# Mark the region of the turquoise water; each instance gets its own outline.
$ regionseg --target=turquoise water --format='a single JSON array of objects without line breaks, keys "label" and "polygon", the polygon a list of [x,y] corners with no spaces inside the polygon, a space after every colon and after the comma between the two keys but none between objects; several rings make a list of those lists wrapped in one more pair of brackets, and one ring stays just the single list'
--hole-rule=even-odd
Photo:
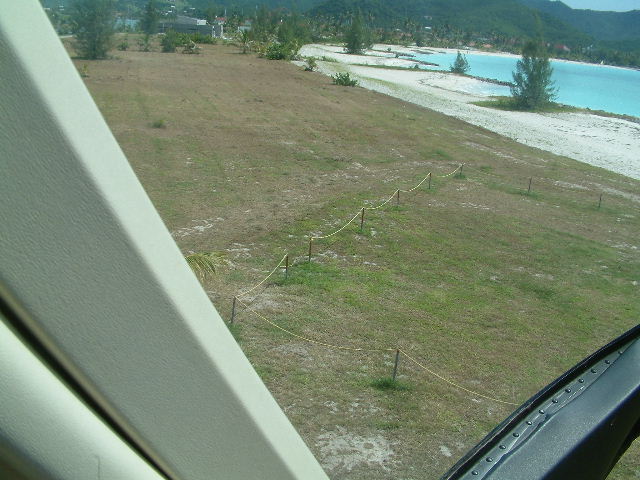
[{"label": "turquoise water", "polygon": [[[587,108],[640,117],[640,71],[580,63],[552,61],[554,72],[552,77],[558,90],[557,102],[578,107]],[[499,56],[466,54],[471,69],[469,75],[498,79],[504,81],[512,81],[512,73],[515,69],[518,58]],[[415,59],[439,64],[439,68],[429,66],[424,68],[447,70],[454,61],[457,54],[436,53],[429,55],[416,55]],[[482,89],[483,93],[494,95],[510,95],[509,87],[486,84]]]}]

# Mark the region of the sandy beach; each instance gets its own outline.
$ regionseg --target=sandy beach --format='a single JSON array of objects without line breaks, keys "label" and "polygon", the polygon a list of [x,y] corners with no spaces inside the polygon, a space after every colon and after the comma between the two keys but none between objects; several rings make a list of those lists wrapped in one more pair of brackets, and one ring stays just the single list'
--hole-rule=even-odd
[{"label": "sandy beach", "polygon": [[383,45],[376,45],[364,55],[345,55],[341,46],[312,44],[303,47],[299,53],[304,57],[329,58],[335,61],[318,61],[318,70],[328,76],[340,72],[348,72],[358,80],[360,86],[399,98],[463,120],[531,146],[622,174],[640,180],[640,124],[625,120],[584,113],[536,113],[504,111],[473,105],[470,103],[487,98],[484,82],[472,78],[445,73],[420,71],[408,71],[369,67],[360,65],[412,67],[417,64],[413,60],[397,58],[395,53],[414,53],[418,51],[448,51],[447,49],[411,48]]}]

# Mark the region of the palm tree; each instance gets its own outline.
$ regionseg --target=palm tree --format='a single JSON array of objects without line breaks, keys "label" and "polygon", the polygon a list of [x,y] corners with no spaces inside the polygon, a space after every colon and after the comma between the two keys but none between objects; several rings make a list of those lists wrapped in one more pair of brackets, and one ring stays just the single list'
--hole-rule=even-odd
[{"label": "palm tree", "polygon": [[187,263],[196,275],[201,281],[205,280],[208,276],[215,273],[217,268],[223,264],[226,263],[221,252],[202,252],[190,254],[185,256]]},{"label": "palm tree", "polygon": [[244,54],[248,53],[251,49],[251,37],[249,31],[245,30],[243,30],[239,32],[238,39],[242,48],[242,53]]}]

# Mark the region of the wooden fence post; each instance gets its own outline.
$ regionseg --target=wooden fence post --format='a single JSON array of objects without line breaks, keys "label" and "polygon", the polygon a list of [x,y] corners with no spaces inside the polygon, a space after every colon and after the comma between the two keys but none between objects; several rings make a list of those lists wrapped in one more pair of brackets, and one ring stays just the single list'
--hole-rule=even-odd
[{"label": "wooden fence post", "polygon": [[232,324],[234,323],[236,308],[236,302],[237,298],[235,295],[233,298],[232,310],[230,323]]},{"label": "wooden fence post", "polygon": [[527,194],[530,194],[531,190],[532,181],[532,177],[530,177],[528,188]]},{"label": "wooden fence post", "polygon": [[308,263],[310,263],[311,262],[312,246],[313,237],[310,237],[309,243],[308,258]]},{"label": "wooden fence post", "polygon": [[362,233],[363,229],[364,218],[365,210],[365,209],[366,208],[362,207],[361,216],[360,230]]},{"label": "wooden fence post", "polygon": [[287,254],[285,258],[285,280],[289,279],[288,278],[289,262],[289,255]]},{"label": "wooden fence post", "polygon": [[394,366],[392,375],[392,379],[395,383],[396,378],[398,365],[399,361],[400,350],[398,348],[396,351]]}]

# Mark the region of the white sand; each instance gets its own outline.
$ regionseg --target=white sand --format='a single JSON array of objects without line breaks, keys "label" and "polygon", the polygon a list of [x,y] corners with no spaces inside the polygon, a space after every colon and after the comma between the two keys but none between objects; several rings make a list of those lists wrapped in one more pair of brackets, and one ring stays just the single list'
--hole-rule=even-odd
[{"label": "white sand", "polygon": [[[486,99],[484,82],[471,78],[444,73],[379,69],[354,65],[359,64],[413,67],[415,61],[396,58],[394,52],[412,53],[416,50],[426,51],[430,48],[413,49],[394,46],[376,45],[365,56],[345,55],[341,46],[305,45],[301,50],[300,55],[332,58],[338,62],[318,61],[319,71],[330,76],[338,72],[348,72],[357,79],[362,87],[393,96],[440,112],[460,119],[513,139],[521,143],[616,172],[640,180],[640,124],[620,119],[603,117],[585,113],[536,113],[504,111],[471,105],[470,102]],[[445,49],[431,49],[433,51],[445,51]],[[392,53],[385,51],[391,47]]]}]

